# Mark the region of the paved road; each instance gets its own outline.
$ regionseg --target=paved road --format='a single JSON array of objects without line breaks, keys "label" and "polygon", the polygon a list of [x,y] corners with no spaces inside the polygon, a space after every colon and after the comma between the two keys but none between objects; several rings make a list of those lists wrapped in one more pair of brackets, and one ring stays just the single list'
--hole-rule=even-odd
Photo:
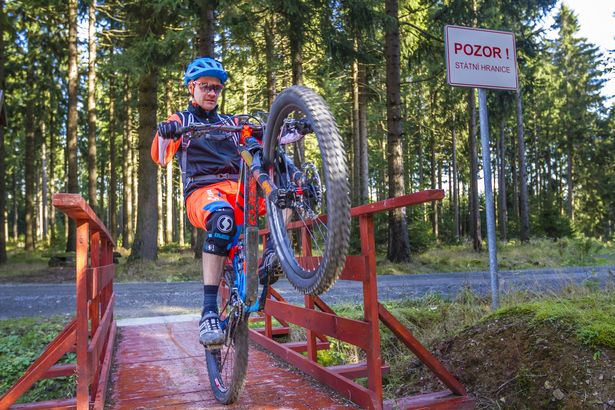
[{"label": "paved road", "polygon": [[[202,301],[202,285],[196,282],[182,282],[178,283],[115,283],[116,301],[116,317],[123,318],[160,316],[196,313]],[[378,288],[380,300],[397,300],[411,298],[417,298],[429,293],[438,293],[447,298],[452,298],[465,286],[482,295],[490,295],[490,282],[488,272],[463,272],[461,273],[450,273],[378,276]],[[30,316],[74,315],[75,306],[75,284],[1,284],[0,289],[0,319]],[[603,286],[608,282],[615,284],[615,265],[599,267],[585,267],[515,271],[500,271],[500,289],[504,292],[515,290],[546,291],[559,289],[573,283],[580,284],[587,281],[591,281]],[[341,281],[322,297],[328,303],[356,303],[362,299],[361,283]],[[283,280],[274,286],[286,299],[293,303],[302,303],[303,299],[287,281]]]}]

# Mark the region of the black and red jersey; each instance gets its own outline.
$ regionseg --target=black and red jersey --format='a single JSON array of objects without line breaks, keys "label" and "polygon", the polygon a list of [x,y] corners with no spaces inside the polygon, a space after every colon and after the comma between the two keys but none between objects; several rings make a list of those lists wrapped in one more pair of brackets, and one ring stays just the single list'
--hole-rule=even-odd
[{"label": "black and red jersey", "polygon": [[[180,165],[184,187],[184,199],[198,188],[223,180],[237,180],[239,172],[241,158],[237,151],[238,137],[237,133],[219,132],[218,134],[210,133],[209,138],[196,138],[188,139],[181,138],[176,141],[161,138],[156,134],[151,147],[151,157],[157,164],[165,166],[176,156]],[[234,125],[232,116],[218,113],[216,109],[208,112],[197,106],[189,104],[188,109],[171,115],[166,121],[176,121],[184,127],[194,123],[204,123]]]}]

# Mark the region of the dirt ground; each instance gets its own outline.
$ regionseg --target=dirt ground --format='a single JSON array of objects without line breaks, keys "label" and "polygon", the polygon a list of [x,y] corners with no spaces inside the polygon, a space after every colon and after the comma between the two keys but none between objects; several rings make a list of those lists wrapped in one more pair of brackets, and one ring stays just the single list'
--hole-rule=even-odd
[{"label": "dirt ground", "polygon": [[[436,347],[435,354],[459,379],[466,387],[469,393],[478,400],[476,409],[615,409],[615,351],[603,348],[594,348],[579,344],[572,330],[547,321],[532,325],[528,316],[502,316],[468,329],[456,337],[443,343]],[[399,392],[403,395],[415,394],[419,391],[435,391],[442,388],[440,382],[423,366],[415,362],[409,364],[407,378],[413,382]]]}]

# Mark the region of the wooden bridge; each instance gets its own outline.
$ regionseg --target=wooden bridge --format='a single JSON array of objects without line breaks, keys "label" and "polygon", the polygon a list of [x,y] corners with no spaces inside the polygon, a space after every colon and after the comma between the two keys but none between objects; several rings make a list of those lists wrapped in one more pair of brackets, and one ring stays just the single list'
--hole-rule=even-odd
[{"label": "wooden bridge", "polygon": [[[335,409],[339,408],[462,409],[474,408],[474,400],[467,395],[463,386],[378,300],[374,230],[374,214],[398,208],[443,199],[443,190],[429,190],[353,208],[351,214],[359,219],[362,254],[348,256],[340,280],[360,281],[363,286],[364,315],[362,321],[340,317],[318,296],[305,296],[305,306],[290,305],[271,288],[262,316],[263,328],[249,331],[252,344],[249,355],[249,368],[246,386],[238,402],[231,406],[219,406],[210,390],[203,350],[198,343],[197,322],[163,323],[124,327],[117,333],[113,313],[113,242],[104,226],[81,197],[71,194],[54,195],[53,205],[77,222],[76,286],[77,298],[76,316],[8,392],[0,398],[0,409],[153,409],[250,408]],[[447,389],[433,393],[382,401],[382,376],[389,368],[382,360],[380,346],[380,325],[381,321],[420,360],[440,379]],[[14,404],[37,380],[76,374],[76,398],[33,403]],[[360,347],[365,353],[365,362],[339,366],[322,366],[317,359],[317,350],[329,349],[329,337]],[[304,328],[307,337],[304,342],[279,343],[275,336],[289,333],[291,323]],[[64,354],[72,351],[77,353],[77,364],[55,365]],[[312,258],[309,246],[304,246],[304,258]],[[359,378],[367,378],[366,386],[355,381]],[[261,230],[262,239],[269,231]],[[281,325],[274,328],[274,318]]]}]

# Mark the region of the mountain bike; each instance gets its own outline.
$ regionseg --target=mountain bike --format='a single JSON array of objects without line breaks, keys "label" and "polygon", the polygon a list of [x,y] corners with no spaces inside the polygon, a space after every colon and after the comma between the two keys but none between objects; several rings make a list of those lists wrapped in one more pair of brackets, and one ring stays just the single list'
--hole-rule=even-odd
[{"label": "mountain bike", "polygon": [[[250,314],[263,308],[267,295],[268,285],[260,287],[257,273],[259,244],[259,195],[265,198],[267,221],[275,249],[287,278],[294,288],[305,294],[321,294],[332,286],[337,279],[344,265],[348,247],[350,227],[350,208],[348,172],[342,140],[336,124],[325,101],[310,88],[295,85],[283,91],[275,98],[266,121],[254,116],[237,116],[237,125],[195,124],[179,129],[177,133],[185,138],[214,138],[221,133],[238,133],[238,151],[242,159],[239,179],[244,199],[243,234],[230,251],[223,274],[219,297],[221,327],[225,334],[224,345],[206,348],[206,361],[211,387],[217,400],[224,404],[234,403],[241,391],[246,377],[248,354],[248,319]],[[302,249],[311,248],[312,257],[303,257]],[[296,227],[303,227],[308,235],[296,235]],[[263,135],[262,144],[255,138],[254,133]]]}]

